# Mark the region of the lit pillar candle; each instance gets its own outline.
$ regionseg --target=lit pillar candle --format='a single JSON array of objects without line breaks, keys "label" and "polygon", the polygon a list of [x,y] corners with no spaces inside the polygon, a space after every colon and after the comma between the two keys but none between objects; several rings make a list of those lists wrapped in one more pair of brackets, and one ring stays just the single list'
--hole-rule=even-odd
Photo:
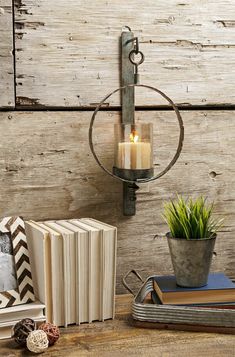
[{"label": "lit pillar candle", "polygon": [[138,135],[131,133],[130,138],[130,142],[122,142],[118,144],[118,167],[122,169],[134,169],[132,170],[138,169],[142,170],[151,168],[151,144],[148,142],[144,142],[138,141]]}]

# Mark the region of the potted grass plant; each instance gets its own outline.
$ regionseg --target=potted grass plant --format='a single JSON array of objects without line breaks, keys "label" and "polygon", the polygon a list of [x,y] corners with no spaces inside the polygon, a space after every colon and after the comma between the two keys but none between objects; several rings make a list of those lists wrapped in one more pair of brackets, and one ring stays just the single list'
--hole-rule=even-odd
[{"label": "potted grass plant", "polygon": [[164,203],[164,212],[163,216],[171,231],[166,235],[171,256],[172,263],[176,278],[177,285],[185,287],[200,287],[207,284],[214,247],[218,231],[222,224],[222,220],[212,218],[214,205],[207,203],[205,198],[199,197],[194,200],[191,198],[185,199],[178,195],[177,200]]}]

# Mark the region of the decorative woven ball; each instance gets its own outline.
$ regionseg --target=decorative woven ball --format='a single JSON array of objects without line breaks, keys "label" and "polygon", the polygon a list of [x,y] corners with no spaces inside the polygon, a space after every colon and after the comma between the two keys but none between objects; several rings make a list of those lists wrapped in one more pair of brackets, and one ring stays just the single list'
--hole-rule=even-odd
[{"label": "decorative woven ball", "polygon": [[31,332],[30,333],[26,340],[27,347],[29,351],[36,353],[41,353],[47,350],[49,342],[48,341],[47,335],[44,331],[40,330],[35,330]]},{"label": "decorative woven ball", "polygon": [[27,318],[25,318],[18,322],[17,322],[13,328],[13,334],[12,336],[19,345],[24,346],[26,345],[26,340],[30,332],[34,331],[36,328],[36,324],[33,319]]},{"label": "decorative woven ball", "polygon": [[50,346],[54,344],[59,338],[60,336],[60,332],[58,327],[50,323],[45,322],[40,325],[38,329],[43,330],[47,335],[47,336],[49,343]]}]

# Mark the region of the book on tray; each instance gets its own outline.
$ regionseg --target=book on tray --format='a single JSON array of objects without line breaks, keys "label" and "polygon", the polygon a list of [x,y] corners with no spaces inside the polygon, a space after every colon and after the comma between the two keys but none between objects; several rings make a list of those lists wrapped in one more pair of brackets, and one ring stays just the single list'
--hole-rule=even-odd
[{"label": "book on tray", "polygon": [[47,321],[51,322],[59,326],[66,326],[70,324],[79,324],[84,322],[101,321],[108,319],[114,318],[114,305],[116,270],[116,258],[117,228],[90,218],[66,220],[37,222],[33,221],[25,221],[27,239],[31,261],[31,266],[35,289],[35,294],[39,300],[45,303]]},{"label": "book on tray", "polygon": [[208,278],[208,282],[205,286],[197,288],[187,288],[181,287],[176,284],[175,276],[171,275],[162,276],[158,276],[154,277],[153,285],[154,287],[154,292],[152,295],[153,302],[159,304],[181,305],[196,306],[227,308],[235,308],[235,285],[225,274],[221,273],[210,273]]}]

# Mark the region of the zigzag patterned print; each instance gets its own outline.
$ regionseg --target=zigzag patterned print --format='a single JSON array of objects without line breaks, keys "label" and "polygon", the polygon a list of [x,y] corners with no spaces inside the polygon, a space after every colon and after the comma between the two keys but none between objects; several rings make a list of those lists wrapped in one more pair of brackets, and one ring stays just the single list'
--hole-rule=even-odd
[{"label": "zigzag patterned print", "polygon": [[18,285],[17,289],[1,292],[0,293],[0,308],[27,303],[35,300],[34,294],[32,277],[31,273],[27,243],[25,231],[24,222],[21,217],[4,217],[0,222],[0,232],[5,233],[10,233],[12,242],[14,259],[15,259],[15,264],[16,276]]}]

